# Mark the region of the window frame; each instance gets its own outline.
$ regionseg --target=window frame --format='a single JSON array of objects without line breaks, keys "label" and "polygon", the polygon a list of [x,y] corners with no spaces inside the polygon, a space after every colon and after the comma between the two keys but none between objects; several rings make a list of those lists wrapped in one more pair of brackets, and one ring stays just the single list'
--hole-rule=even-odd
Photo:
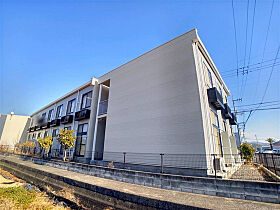
[{"label": "window frame", "polygon": [[63,104],[59,104],[61,105],[57,106],[56,111],[56,116],[55,114],[56,119],[61,117],[62,115],[63,108]]},{"label": "window frame", "polygon": [[51,121],[53,118],[54,109],[50,109],[48,113],[48,121]]},{"label": "window frame", "polygon": [[[67,104],[66,115],[69,114],[71,114],[75,112],[75,103],[76,99],[75,98],[69,101],[68,102]],[[73,106],[73,111],[71,111],[71,110]],[[71,105],[69,109],[69,107],[70,103]]]},{"label": "window frame", "polygon": [[[89,108],[91,106],[92,96],[92,91],[88,91],[88,92],[83,94],[81,99],[81,103],[80,110],[83,110]],[[85,107],[83,107],[84,101],[84,97],[86,97],[85,103]],[[87,100],[89,100],[89,104],[87,107]],[[89,97],[89,94],[91,94],[91,97]],[[89,98],[91,99],[88,99]]]},{"label": "window frame", "polygon": [[[77,128],[77,138],[75,144],[75,156],[80,157],[84,157],[85,155],[86,144],[87,140],[88,127],[88,123],[82,123],[84,124],[79,124]],[[85,133],[84,130],[84,126],[87,125],[87,130]],[[84,152],[82,155],[81,151],[83,145],[84,147]],[[79,127],[82,126],[82,132],[79,132]],[[86,139],[84,143],[83,142],[83,138],[85,138]]]}]

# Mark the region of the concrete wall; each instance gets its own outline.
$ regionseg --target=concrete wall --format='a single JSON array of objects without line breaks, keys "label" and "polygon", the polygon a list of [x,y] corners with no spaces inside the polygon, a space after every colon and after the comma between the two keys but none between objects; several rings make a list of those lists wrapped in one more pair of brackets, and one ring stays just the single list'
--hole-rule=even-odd
[{"label": "concrete wall", "polygon": [[205,154],[205,147],[201,115],[201,111],[194,57],[192,47],[192,42],[196,37],[196,31],[193,30],[143,55],[111,72],[99,78],[100,82],[110,79],[110,92],[105,139],[105,152],[125,152],[146,153]]},{"label": "concrete wall", "polygon": [[[182,176],[166,174],[153,173],[127,170],[90,165],[85,164],[56,161],[48,161],[40,159],[28,157],[21,157],[26,160],[30,160],[34,163],[68,170],[114,180],[135,184],[178,191],[186,192],[209,195],[224,197],[241,199],[273,203],[280,203],[280,183],[253,181],[231,180],[227,180],[203,177]],[[18,165],[11,161],[0,159],[0,165],[5,166]]]},{"label": "concrete wall", "polygon": [[15,115],[5,114],[0,114],[0,145],[6,145],[13,146],[18,143],[22,143],[26,141],[27,141],[27,129],[29,128],[30,124],[30,117],[28,116]]}]

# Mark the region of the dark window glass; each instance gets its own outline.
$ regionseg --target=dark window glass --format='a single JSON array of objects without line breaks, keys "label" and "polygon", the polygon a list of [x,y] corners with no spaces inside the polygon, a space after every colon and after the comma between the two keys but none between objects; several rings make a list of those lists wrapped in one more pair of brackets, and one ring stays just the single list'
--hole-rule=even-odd
[{"label": "dark window glass", "polygon": [[75,155],[78,156],[84,156],[85,154],[85,149],[87,138],[87,136],[88,124],[80,124],[78,127],[76,143],[75,148]]},{"label": "dark window glass", "polygon": [[208,69],[208,74],[211,86],[212,87],[213,87],[213,83],[211,71]]},{"label": "dark window glass", "polygon": [[53,111],[54,111],[52,108],[50,111],[49,109],[48,117],[48,121],[52,120],[53,115]]},{"label": "dark window glass", "polygon": [[57,108],[56,114],[56,118],[58,118],[62,116],[62,111],[63,105],[59,105]]},{"label": "dark window glass", "polygon": [[44,138],[48,136],[48,131],[45,131],[44,136]]},{"label": "dark window glass", "polygon": [[92,95],[92,91],[89,92],[84,94],[83,93],[81,104],[81,109],[83,109],[87,108],[91,106]]},{"label": "dark window glass", "polygon": [[70,101],[69,100],[67,107],[67,114],[73,113],[75,108],[75,99],[74,99]]},{"label": "dark window glass", "polygon": [[52,137],[54,138],[57,137],[58,133],[58,129],[54,129],[52,133]]}]

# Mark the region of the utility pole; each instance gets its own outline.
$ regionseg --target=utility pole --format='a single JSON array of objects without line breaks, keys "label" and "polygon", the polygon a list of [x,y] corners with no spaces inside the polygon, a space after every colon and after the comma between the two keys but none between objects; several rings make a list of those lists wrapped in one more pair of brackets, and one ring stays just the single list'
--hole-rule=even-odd
[{"label": "utility pole", "polygon": [[[234,112],[237,118],[237,111],[235,106],[235,102],[238,101],[242,101],[242,98],[237,98],[239,99],[232,99],[233,104]],[[241,138],[240,133],[239,124],[237,121],[237,129],[239,141],[239,144],[241,144]],[[244,136],[244,131],[243,134]]]}]

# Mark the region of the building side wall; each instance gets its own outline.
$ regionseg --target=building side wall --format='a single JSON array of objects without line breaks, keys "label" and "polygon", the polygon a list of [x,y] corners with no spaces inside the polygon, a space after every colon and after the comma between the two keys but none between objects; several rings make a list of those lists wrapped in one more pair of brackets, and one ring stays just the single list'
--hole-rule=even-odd
[{"label": "building side wall", "polygon": [[[1,126],[2,130],[0,133],[3,133],[0,137],[0,143],[1,145],[5,145],[14,146],[15,144],[25,142],[27,139],[27,129],[29,128],[30,124],[30,118],[29,116],[11,115],[7,114],[9,115],[1,115],[0,118],[1,124],[5,126]],[[4,121],[5,118],[5,123]]]},{"label": "building side wall", "polygon": [[112,72],[109,77],[105,75],[111,81],[105,140],[105,152],[157,153],[184,154],[205,154],[204,138],[201,115],[201,111],[199,95],[192,44],[192,40],[196,38],[196,32],[195,30],[162,46],[134,61],[123,66],[116,72]]}]

